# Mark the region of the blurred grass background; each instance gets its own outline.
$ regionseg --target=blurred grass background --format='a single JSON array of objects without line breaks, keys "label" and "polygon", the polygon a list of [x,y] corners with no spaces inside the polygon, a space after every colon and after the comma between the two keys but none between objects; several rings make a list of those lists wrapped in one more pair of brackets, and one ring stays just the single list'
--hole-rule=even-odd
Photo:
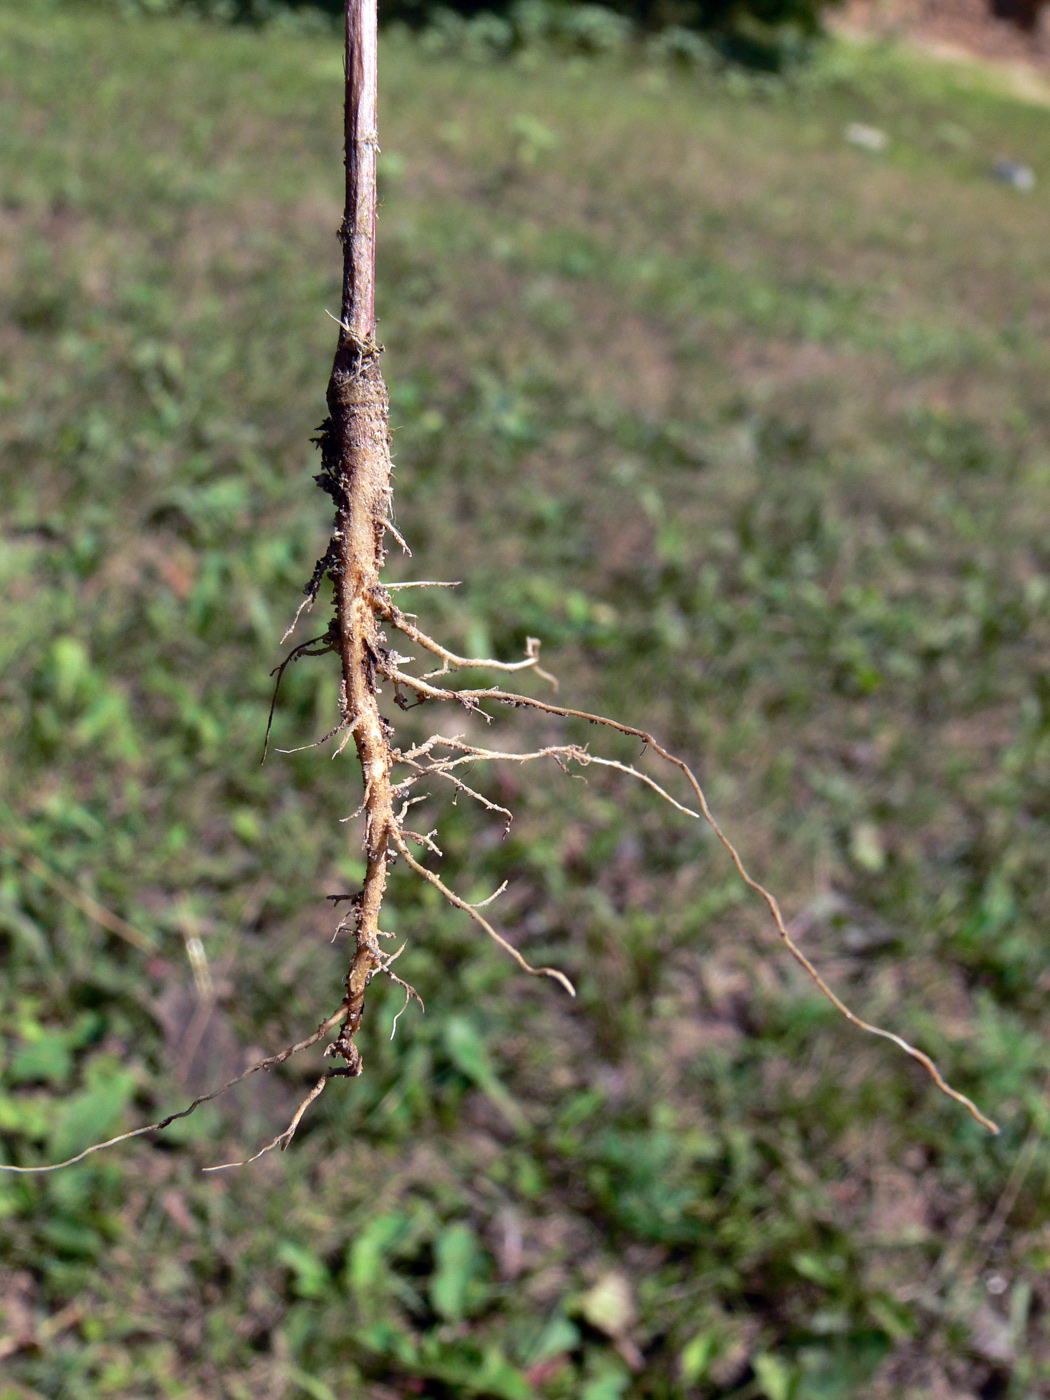
[{"label": "blurred grass background", "polygon": [[[412,605],[453,646],[511,654],[539,635],[566,701],[654,729],[695,765],[749,864],[781,895],[803,945],[860,1012],[920,1042],[1004,1127],[994,1141],[891,1048],[851,1032],[786,961],[711,840],[605,776],[494,772],[485,790],[519,812],[507,841],[465,807],[437,807],[451,880],[470,898],[509,878],[498,920],[530,957],[563,966],[581,989],[576,1004],[528,978],[398,870],[388,923],[409,941],[399,969],[425,996],[389,1040],[397,989],[373,987],[362,1080],[328,1090],[289,1153],[224,1176],[200,1168],[254,1150],[283,1126],[317,1064],[293,1064],[169,1130],[48,1178],[0,1177],[0,1397],[505,1397],[784,1400],[1037,1396],[1050,1381],[1045,1030],[1050,799],[1050,389],[1047,197],[991,182],[992,161],[1016,156],[1050,172],[1049,119],[976,73],[839,43],[788,83],[699,74],[616,54],[583,59],[531,48],[502,64],[395,34],[383,46],[379,316],[393,403],[399,523],[415,551],[391,575],[464,580]],[[0,13],[0,565],[5,599],[0,647],[0,1148],[11,1163],[48,1162],[152,1117],[311,1029],[334,1004],[347,959],[324,898],[358,879],[353,764],[319,749],[258,763],[278,642],[327,534],[326,500],[311,484],[338,297],[341,60],[337,39],[283,25],[256,31],[10,0]],[[290,668],[276,716],[275,745],[305,744],[331,725],[335,670],[322,660]],[[589,737],[518,715],[502,740]],[[888,132],[881,156],[843,142],[854,120]]]}]

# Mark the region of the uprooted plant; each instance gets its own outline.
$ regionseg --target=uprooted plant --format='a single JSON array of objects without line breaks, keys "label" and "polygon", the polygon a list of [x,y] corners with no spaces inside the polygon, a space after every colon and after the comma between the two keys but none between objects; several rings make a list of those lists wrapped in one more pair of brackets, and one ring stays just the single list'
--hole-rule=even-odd
[{"label": "uprooted plant", "polygon": [[[506,825],[512,815],[467,781],[477,764],[552,761],[566,772],[599,765],[645,785],[678,812],[709,824],[746,885],[764,901],[783,945],[832,1004],[858,1029],[892,1042],[923,1066],[938,1086],[993,1132],[998,1129],[968,1098],[948,1084],[929,1057],[896,1034],[860,1019],[834,992],[792,937],[775,897],[747,871],[737,850],[719,826],[690,767],[641,728],[491,685],[484,688],[457,685],[457,671],[531,672],[551,682],[539,665],[539,642],[529,638],[523,659],[511,661],[459,656],[425,633],[394,601],[395,590],[428,584],[385,584],[381,577],[388,535],[404,545],[392,521],[389,405],[375,335],[374,286],[377,138],[376,0],[347,0],[345,131],[346,197],[340,236],[344,254],[342,300],[335,357],[327,392],[328,415],[320,429],[321,472],[316,479],[335,504],[334,528],[286,637],[313,607],[327,579],[334,588],[334,613],[325,631],[295,646],[277,669],[271,721],[284,669],[303,658],[335,655],[341,664],[337,721],[319,743],[336,742],[339,753],[353,740],[361,769],[365,875],[357,893],[329,897],[346,908],[337,930],[352,936],[354,950],[340,1004],[309,1037],[250,1067],[245,1073],[167,1118],[90,1147],[69,1162],[117,1142],[166,1126],[260,1070],[273,1068],[336,1031],[324,1054],[337,1062],[319,1077],[285,1129],[254,1156],[288,1145],[307,1109],[334,1077],[358,1076],[363,1066],[358,1043],[369,984],[380,973],[404,990],[406,1004],[419,994],[392,970],[398,953],[380,924],[389,871],[398,859],[478,925],[529,974],[553,978],[574,995],[569,979],[554,967],[532,967],[482,911],[502,890],[479,905],[464,900],[424,860],[441,857],[435,831],[414,831],[409,820],[422,783],[437,782],[476,802]],[[597,754],[577,743],[550,744],[522,752],[475,743],[457,734],[437,732],[410,747],[399,748],[392,718],[380,704],[390,694],[397,709],[451,704],[488,724],[501,708],[524,709],[564,720],[577,720],[633,738],[683,778],[695,807],[680,801],[640,767]],[[18,1172],[55,1169],[4,1167]]]}]

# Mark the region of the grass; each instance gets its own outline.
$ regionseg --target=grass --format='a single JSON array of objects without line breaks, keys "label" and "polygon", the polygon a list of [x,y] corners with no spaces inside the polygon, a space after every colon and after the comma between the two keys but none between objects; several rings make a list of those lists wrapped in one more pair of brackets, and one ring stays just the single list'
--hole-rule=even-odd
[{"label": "grass", "polygon": [[[857,1038],[795,974],[712,843],[611,781],[495,774],[490,791],[520,811],[505,843],[462,807],[440,812],[450,871],[469,897],[510,878],[499,919],[530,957],[564,966],[581,988],[577,1004],[526,978],[405,876],[395,877],[391,920],[409,942],[401,965],[428,1002],[387,1037],[400,998],[375,988],[363,1079],[322,1099],[290,1153],[219,1177],[199,1168],[254,1148],[283,1126],[311,1068],[294,1066],[169,1131],[50,1178],[0,1178],[0,1397],[491,1397],[785,1400],[1036,1395],[1050,1378],[1045,1025],[1050,803],[1048,265],[1045,189],[1026,197],[988,178],[993,159],[1018,156],[1050,172],[1047,114],[964,74],[877,49],[833,48],[810,75],[780,87],[530,52],[514,63],[482,64],[392,37],[385,45],[379,314],[394,407],[399,524],[416,552],[395,574],[464,580],[417,606],[451,644],[512,653],[537,634],[568,701],[653,728],[701,768],[717,811],[794,920],[805,947],[861,1013],[919,1041],[1004,1127],[993,1141],[887,1046]],[[326,535],[325,500],[310,484],[338,295],[340,53],[331,39],[272,29],[256,33],[16,1],[0,13],[0,369],[4,626],[0,646],[1,1134],[8,1161],[47,1161],[156,1114],[313,1026],[331,1005],[346,961],[323,898],[356,879],[352,768],[315,750],[257,764],[279,638]],[[334,706],[334,675],[321,663],[289,671],[274,730],[281,749],[324,733]],[[842,141],[851,120],[883,126],[891,144],[875,158]]]}]

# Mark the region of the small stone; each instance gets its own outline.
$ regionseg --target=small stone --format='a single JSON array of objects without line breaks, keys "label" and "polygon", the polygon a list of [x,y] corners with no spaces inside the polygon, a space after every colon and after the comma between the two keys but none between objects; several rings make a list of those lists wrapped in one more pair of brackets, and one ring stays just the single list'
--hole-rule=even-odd
[{"label": "small stone", "polygon": [[885,132],[878,128],[861,123],[850,123],[845,129],[844,138],[850,144],[861,149],[874,153],[879,153],[886,149],[888,142],[888,137]]},{"label": "small stone", "polygon": [[1029,167],[1021,163],[1005,159],[994,162],[991,172],[994,178],[1022,192],[1030,192],[1035,186],[1036,180],[1034,171]]}]

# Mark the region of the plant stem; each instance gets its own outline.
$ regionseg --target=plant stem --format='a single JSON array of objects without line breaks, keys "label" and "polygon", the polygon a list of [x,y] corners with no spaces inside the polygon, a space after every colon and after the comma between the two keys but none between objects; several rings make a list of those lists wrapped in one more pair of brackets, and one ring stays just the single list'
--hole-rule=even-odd
[{"label": "plant stem", "polygon": [[344,327],[364,346],[372,342],[374,335],[375,250],[378,68],[377,59],[377,0],[346,0],[344,154],[346,175],[344,220],[341,231],[344,254],[344,267],[341,318]]}]

